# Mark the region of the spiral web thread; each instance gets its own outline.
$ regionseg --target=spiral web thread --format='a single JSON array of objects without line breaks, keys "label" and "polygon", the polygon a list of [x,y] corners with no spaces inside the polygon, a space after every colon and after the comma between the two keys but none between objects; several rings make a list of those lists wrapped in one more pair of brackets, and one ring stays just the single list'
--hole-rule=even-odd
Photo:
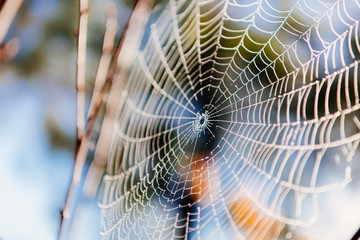
[{"label": "spiral web thread", "polygon": [[148,33],[132,67],[126,89],[122,94],[123,102],[119,107],[107,170],[103,180],[103,195],[100,205],[102,209],[102,239],[270,239],[284,236],[287,227],[307,226],[314,222],[318,214],[317,197],[323,192],[342,187],[351,181],[351,164],[358,149],[360,137],[359,68],[360,51],[359,34],[360,3],[354,0],[334,1],[301,0],[297,1],[229,1],[211,0],[203,1],[171,0],[154,11]]}]

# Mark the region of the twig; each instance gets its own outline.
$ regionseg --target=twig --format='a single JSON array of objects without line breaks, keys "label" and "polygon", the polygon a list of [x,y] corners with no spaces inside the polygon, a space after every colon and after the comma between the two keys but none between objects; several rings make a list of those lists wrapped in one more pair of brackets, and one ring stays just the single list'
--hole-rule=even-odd
[{"label": "twig", "polygon": [[[104,99],[95,97],[93,103],[89,116],[88,114],[86,131],[81,138],[78,138],[78,146],[75,158],[75,163],[73,176],[65,205],[62,214],[62,218],[60,230],[59,239],[64,239],[70,227],[70,222],[75,206],[76,191],[80,182],[84,165],[88,151],[88,147],[93,128],[99,111]],[[124,42],[129,42],[130,39],[126,40],[127,33],[131,27],[129,26],[133,24],[135,28],[129,36],[134,37],[134,32],[138,32],[136,35],[143,34],[139,30],[139,21],[136,25],[136,18],[140,18],[140,23],[145,27],[147,19],[140,15],[145,13],[145,17],[149,14],[153,0],[150,1],[146,0],[142,0],[137,2],[129,21],[117,48],[114,54],[113,61],[109,69],[107,80],[101,92],[100,96],[104,96],[111,87],[111,83],[116,71],[115,70],[122,47]],[[100,89],[102,84],[101,82],[102,76],[98,76],[98,85]],[[139,43],[140,43],[141,36],[136,36]],[[144,2],[147,7],[144,13]],[[103,74],[103,72],[99,70],[98,74]],[[106,64],[106,60],[104,60],[104,67]],[[79,43],[80,41],[80,32],[79,33]],[[152,2],[150,6],[148,2]],[[81,26],[79,30],[81,31]]]},{"label": "twig", "polygon": [[2,43],[14,18],[23,1],[24,0],[7,0],[3,5],[0,12],[0,25],[1,23],[0,32],[0,44]]},{"label": "twig", "polygon": [[6,0],[0,0],[0,10],[1,10]]},{"label": "twig", "polygon": [[[116,117],[116,113],[123,104],[123,95],[122,93],[126,86],[130,67],[135,59],[137,51],[141,43],[142,38],[150,13],[154,0],[139,0],[136,5],[132,15],[129,20],[128,27],[122,42],[120,43],[121,49],[118,53],[117,61],[110,67],[109,74],[114,74],[114,78],[106,105],[106,110],[95,153],[94,162],[104,170],[108,156],[112,138],[114,131],[113,127]],[[116,65],[116,71],[117,75],[115,75],[115,67]]]},{"label": "twig", "polygon": [[87,122],[89,122],[96,117],[100,107],[102,101],[102,97],[103,93],[102,93],[106,80],[110,65],[113,54],[114,45],[114,41],[118,26],[116,17],[117,17],[116,9],[116,5],[113,3],[108,3],[106,6],[106,13],[107,17],[106,28],[104,36],[103,49],[97,73],[93,92],[87,117]]},{"label": "twig", "polygon": [[[91,164],[85,180],[84,194],[90,198],[94,197],[99,183],[105,168],[108,156],[110,141],[113,133],[112,124],[115,116],[116,106],[121,104],[119,98],[121,95],[121,91],[125,88],[129,67],[132,63],[136,52],[140,44],[153,2],[153,0],[143,0],[136,3],[132,14],[126,26],[120,41],[115,51],[113,60],[109,69],[107,80],[103,90],[102,95],[105,99],[103,101],[107,103],[106,115],[103,122],[98,143],[96,149],[94,159]],[[110,96],[112,96],[113,100],[107,100],[108,92],[111,88]],[[119,86],[116,87],[112,86],[115,78]],[[121,62],[119,56],[121,52],[121,59],[127,63]],[[115,76],[116,72],[120,72],[120,76]],[[133,30],[129,30],[130,27]]]},{"label": "twig", "polygon": [[[91,115],[88,115],[88,119],[91,125],[91,120],[97,116],[100,110],[103,105],[103,103],[107,102],[107,98],[113,82],[117,68],[118,63],[117,62],[118,57],[123,45],[125,37],[125,33],[127,32],[129,27],[130,19],[129,19],[126,24],[121,36],[120,40],[117,45],[113,53],[113,57],[109,68],[107,73],[107,77],[103,87],[97,108],[95,107]],[[99,184],[102,175],[105,169],[106,163],[106,158],[107,154],[105,154],[100,150],[101,148],[97,147],[95,154],[94,160],[92,161],[87,174],[84,185],[84,195],[92,199],[96,193],[96,189],[98,188],[93,185]],[[137,0],[136,1],[132,12],[134,12],[138,2]]]},{"label": "twig", "polygon": [[88,17],[89,13],[88,0],[79,0],[79,10],[80,10],[79,14],[78,45],[77,60],[76,64],[77,68],[76,74],[77,90],[77,138],[78,142],[80,142],[85,132],[85,88],[86,66],[86,51],[87,39]]},{"label": "twig", "polygon": [[359,240],[360,238],[360,227],[351,239],[352,240]]},{"label": "twig", "polygon": [[[109,69],[114,50],[114,41],[118,26],[117,23],[117,18],[116,5],[113,3],[108,3],[105,9],[107,17],[106,29],[105,32],[103,46],[103,50],[98,69],[95,82],[93,94],[91,100],[87,118],[88,125],[88,129],[92,129],[96,121],[99,112],[103,102],[104,86],[106,82]],[[92,188],[94,184],[93,182],[98,180],[97,172],[93,170],[95,161],[93,161],[88,172],[87,177],[85,181],[84,190],[86,196],[92,198],[94,194]]]},{"label": "twig", "polygon": [[89,11],[88,4],[88,0],[79,0],[79,13],[78,40],[77,45],[78,47],[76,65],[76,75],[77,97],[77,138],[75,159],[75,163],[72,181],[70,187],[64,208],[61,214],[61,222],[59,235],[59,239],[65,239],[70,225],[72,209],[74,205],[74,201],[76,196],[75,190],[79,184],[81,179],[81,171],[77,170],[83,166],[87,155],[87,151],[88,150],[84,151],[84,147],[80,147],[85,144],[83,140],[84,136],[85,128],[85,84],[86,62],[86,53],[87,33],[88,17]]}]

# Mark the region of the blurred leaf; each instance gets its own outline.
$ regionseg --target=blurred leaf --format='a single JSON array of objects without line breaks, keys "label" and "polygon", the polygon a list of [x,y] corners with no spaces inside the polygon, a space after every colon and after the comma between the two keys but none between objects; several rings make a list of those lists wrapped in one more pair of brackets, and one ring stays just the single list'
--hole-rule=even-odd
[{"label": "blurred leaf", "polygon": [[70,150],[72,149],[74,145],[74,138],[68,135],[60,128],[59,124],[55,118],[51,117],[49,118],[48,118],[46,122],[46,126],[48,137],[51,143],[52,147],[62,149],[66,149]]}]

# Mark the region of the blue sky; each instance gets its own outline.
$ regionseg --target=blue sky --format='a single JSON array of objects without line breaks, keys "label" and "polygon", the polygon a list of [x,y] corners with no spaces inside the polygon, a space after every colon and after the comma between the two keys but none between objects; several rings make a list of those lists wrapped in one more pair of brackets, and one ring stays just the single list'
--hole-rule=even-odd
[{"label": "blue sky", "polygon": [[0,176],[0,190],[1,194],[0,201],[0,235],[5,239],[55,239],[55,234],[58,228],[59,212],[62,206],[72,166],[72,154],[66,151],[53,150],[47,138],[45,123],[46,100],[41,88],[22,81],[22,83],[0,83],[0,107],[1,111],[0,140],[0,157],[1,161]]}]

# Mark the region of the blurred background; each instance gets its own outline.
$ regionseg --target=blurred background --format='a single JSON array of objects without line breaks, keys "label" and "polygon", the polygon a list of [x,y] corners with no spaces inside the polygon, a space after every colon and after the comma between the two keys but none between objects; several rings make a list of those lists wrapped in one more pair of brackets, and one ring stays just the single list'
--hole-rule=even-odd
[{"label": "blurred background", "polygon": [[[60,215],[71,179],[74,155],[76,124],[76,96],[75,79],[76,35],[78,12],[78,1],[62,0],[28,0],[23,3],[6,37],[4,43],[14,38],[19,39],[19,52],[10,62],[0,63],[0,239],[8,240],[27,239],[56,239],[59,231]],[[313,228],[300,230],[310,239],[321,236],[331,228],[334,238],[347,239],[353,235],[360,225],[360,214],[353,214],[360,211],[359,174],[355,174],[353,181],[345,189],[321,195],[320,218]],[[90,9],[88,36],[87,69],[87,92],[91,92],[101,52],[105,23],[104,7],[108,0],[89,1]],[[80,195],[81,203],[76,213],[69,239],[99,239],[100,212],[97,206],[97,197],[90,199]],[[134,3],[132,0],[117,0],[119,36],[124,28]],[[359,172],[359,166],[355,165],[353,172]],[[354,158],[359,158],[358,152]]]},{"label": "blurred background", "polygon": [[[60,215],[71,179],[73,165],[76,127],[76,94],[75,83],[76,33],[78,17],[78,2],[69,0],[30,0],[23,2],[3,42],[5,43],[14,38],[19,39],[19,51],[12,61],[0,63],[0,239],[10,240],[21,239],[56,239],[59,231]],[[101,52],[105,27],[105,18],[104,7],[108,0],[89,1],[91,12],[89,18],[87,64],[87,89],[90,94]],[[82,203],[77,214],[69,239],[99,239],[98,232],[100,220],[96,197],[92,199],[81,199]],[[121,33],[132,9],[133,1],[116,1],[118,12],[119,34]]]}]

